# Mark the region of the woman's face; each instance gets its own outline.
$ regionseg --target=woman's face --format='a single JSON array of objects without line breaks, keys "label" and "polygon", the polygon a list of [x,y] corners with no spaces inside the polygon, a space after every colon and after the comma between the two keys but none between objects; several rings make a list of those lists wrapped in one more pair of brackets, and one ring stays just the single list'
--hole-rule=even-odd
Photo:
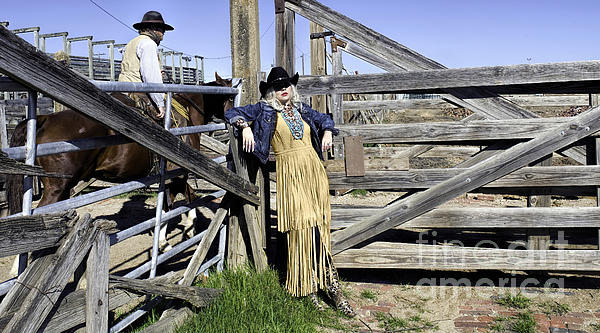
[{"label": "woman's face", "polygon": [[291,86],[288,85],[287,87],[283,87],[280,89],[275,91],[275,96],[278,101],[283,105],[285,105],[290,101],[291,97],[291,90],[292,92]]}]

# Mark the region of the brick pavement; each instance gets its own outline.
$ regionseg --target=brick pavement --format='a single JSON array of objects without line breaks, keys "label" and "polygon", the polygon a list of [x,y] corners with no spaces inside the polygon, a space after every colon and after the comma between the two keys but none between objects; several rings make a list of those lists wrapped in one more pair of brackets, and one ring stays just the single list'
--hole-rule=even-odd
[{"label": "brick pavement", "polygon": [[[363,323],[358,332],[386,332],[384,326],[376,317],[377,312],[399,318],[406,318],[417,315],[432,322],[437,325],[437,330],[423,330],[427,332],[493,332],[489,327],[497,323],[496,318],[501,316],[512,317],[525,310],[516,309],[497,304],[492,298],[492,294],[504,295],[508,289],[493,288],[488,297],[480,295],[464,298],[458,297],[421,297],[414,286],[368,283],[345,282],[346,288],[357,315]],[[549,315],[542,313],[539,307],[532,306],[527,310],[535,319],[538,332],[562,333],[597,332],[600,327],[600,301],[597,308],[590,308],[588,303],[583,302],[581,310],[572,305],[572,310],[561,316],[553,314]],[[366,289],[370,295],[375,295],[375,299],[366,298],[361,295]],[[437,311],[444,302],[448,303],[445,311]],[[532,304],[539,304],[543,301],[537,301],[534,296]],[[575,293],[572,297],[576,300],[579,294]],[[589,293],[593,299],[593,291]],[[557,299],[562,302],[565,298]]]}]

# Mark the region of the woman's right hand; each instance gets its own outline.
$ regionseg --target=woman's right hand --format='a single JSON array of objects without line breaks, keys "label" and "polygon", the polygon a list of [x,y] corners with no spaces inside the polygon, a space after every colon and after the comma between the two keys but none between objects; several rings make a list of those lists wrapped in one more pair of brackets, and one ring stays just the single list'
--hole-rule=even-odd
[{"label": "woman's right hand", "polygon": [[254,135],[250,127],[245,127],[242,131],[242,136],[243,150],[246,152],[253,152],[255,147]]}]

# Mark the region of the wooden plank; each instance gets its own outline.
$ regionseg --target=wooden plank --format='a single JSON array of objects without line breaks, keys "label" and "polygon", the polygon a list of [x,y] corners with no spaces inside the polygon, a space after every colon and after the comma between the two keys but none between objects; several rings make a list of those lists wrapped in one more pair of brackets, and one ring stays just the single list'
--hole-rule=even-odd
[{"label": "wooden plank", "polygon": [[109,282],[109,259],[110,239],[108,234],[104,232],[100,232],[95,239],[89,254],[87,262],[86,310],[86,328],[87,332],[108,332],[108,316],[109,298],[108,294]]},{"label": "wooden plank", "polygon": [[[92,224],[88,214],[77,222],[55,254],[49,255],[50,261],[39,261],[46,265],[42,274],[35,279],[18,279],[16,284],[27,286],[28,290],[18,301],[14,302],[16,311],[6,310],[3,305],[7,299],[13,299],[13,289],[8,293],[0,306],[2,313],[16,312],[9,322],[4,328],[4,332],[34,332],[39,329],[57,301],[63,289],[79,264],[87,254],[100,229],[108,226],[97,226]],[[36,265],[37,259],[30,267]]]},{"label": "wooden plank", "polygon": [[[16,282],[6,295],[0,304],[0,315],[4,315],[13,314],[18,311],[21,304],[29,292],[29,287]],[[45,268],[52,262],[52,257],[48,256],[45,256],[32,262],[22,274],[17,279],[21,281],[39,280],[41,276],[45,273]],[[6,324],[10,321],[9,319]]]},{"label": "wooden plank", "polygon": [[[47,323],[44,324],[44,332],[61,332],[69,330],[84,323],[86,319],[86,290],[77,290],[65,296],[55,308]],[[112,311],[126,304],[137,301],[141,301],[143,298],[142,294],[116,288],[109,288],[108,310]],[[176,283],[180,278],[182,274],[173,274],[171,273],[150,280],[159,281],[166,283]]]},{"label": "wooden plank", "polygon": [[[301,77],[298,82],[298,88],[301,93],[307,95],[322,94],[328,92],[332,94],[355,93],[399,92],[442,93],[447,89],[474,87],[495,87],[496,90],[500,90],[499,86],[521,85],[543,83],[564,83],[578,81],[584,81],[600,85],[600,61],[583,61],[579,62],[555,63],[524,65],[492,66],[471,68],[445,69],[389,73],[366,74],[338,76],[331,76]],[[465,96],[474,97],[469,95],[465,91]]]},{"label": "wooden plank", "polygon": [[241,231],[239,220],[239,207],[231,206],[230,209],[229,218],[227,226],[227,264],[230,269],[238,268],[247,262],[246,244],[245,243]]},{"label": "wooden plank", "polygon": [[75,213],[72,211],[60,213],[39,215],[22,216],[0,220],[0,257],[15,255],[57,246],[62,237],[67,233],[69,221],[75,218]]},{"label": "wooden plank", "polygon": [[41,167],[37,166],[28,165],[24,163],[20,162],[8,157],[7,153],[0,151],[0,174],[26,175],[38,176],[57,177],[64,177],[63,175],[46,173]]},{"label": "wooden plank", "polygon": [[165,316],[164,315],[156,322],[140,331],[140,333],[161,333],[174,332],[176,328],[184,324],[188,318],[192,317],[194,314],[188,307],[184,307],[177,310],[171,312]]},{"label": "wooden plank", "polygon": [[[405,223],[396,228],[402,229],[411,228],[438,228],[461,229],[486,229],[509,228],[521,229],[526,228],[600,228],[600,207],[582,207],[572,208],[568,207],[536,208],[513,207],[509,208],[479,207],[477,208],[437,208]],[[345,228],[379,212],[383,208],[332,208],[332,229]]]},{"label": "wooden plank", "polygon": [[377,100],[355,101],[343,101],[342,105],[344,111],[355,111],[371,109],[402,110],[405,109],[438,109],[440,110],[444,108],[456,108],[456,106],[441,99],[399,99],[395,100]]},{"label": "wooden plank", "polygon": [[132,290],[138,293],[161,295],[166,297],[175,298],[187,301],[197,307],[203,307],[207,306],[217,297],[222,293],[221,289],[194,287],[156,281],[131,279],[113,275],[109,275],[109,282],[111,287]]},{"label": "wooden plank", "polygon": [[365,168],[364,159],[363,144],[362,137],[358,136],[347,136],[343,138],[344,144],[345,169],[345,173],[347,177],[360,177],[365,175]]},{"label": "wooden plank", "polygon": [[586,100],[586,94],[578,94],[574,95],[544,95],[540,96],[534,95],[508,95],[502,96],[512,102],[522,106],[535,107],[565,106],[580,106],[587,105]]},{"label": "wooden plank", "polygon": [[371,269],[382,268],[405,269],[451,269],[456,270],[479,269],[514,270],[573,271],[600,271],[599,251],[595,250],[523,250],[501,249],[471,248],[467,247],[393,243],[378,243],[371,244],[359,249],[350,249],[333,257],[337,268],[360,268]]},{"label": "wooden plank", "polygon": [[218,231],[223,223],[229,208],[229,199],[226,194],[210,223],[205,235],[196,249],[186,269],[181,285],[188,286],[193,284],[197,273],[207,254],[211,246]]},{"label": "wooden plank", "polygon": [[[333,120],[335,124],[340,125],[344,123],[344,115],[342,101],[343,103],[343,94],[330,93],[330,113],[332,114]],[[332,39],[332,77],[341,77],[343,69],[342,56],[342,52],[337,50],[335,46],[335,39]]]},{"label": "wooden plank", "polygon": [[9,147],[8,137],[7,132],[6,111],[4,104],[0,104],[0,149],[3,149]]},{"label": "wooden plank", "polygon": [[378,124],[344,125],[338,126],[340,133],[334,140],[338,141],[342,138],[348,136],[361,136],[364,143],[394,143],[455,142],[474,141],[531,139],[550,130],[557,125],[568,122],[570,118],[536,118],[532,119],[490,120],[463,122],[438,122],[395,124]]},{"label": "wooden plank", "polygon": [[[414,169],[394,171],[366,171],[364,177],[346,177],[343,172],[328,172],[329,183],[331,189],[346,188],[375,189],[383,190],[392,189],[396,190],[405,189],[426,189],[440,184],[467,171],[469,168],[448,168],[444,169]],[[499,187],[506,188],[519,187],[588,186],[600,185],[600,179],[596,176],[600,170],[600,166],[569,166],[537,167],[524,167],[487,184],[482,188],[490,188]]]},{"label": "wooden plank", "polygon": [[[307,18],[333,31],[340,36],[346,37],[366,50],[363,54],[371,54],[370,59],[374,58],[387,67],[381,67],[392,72],[397,72],[403,70],[444,69],[444,66],[416,52],[333,10],[313,0],[290,0],[285,3],[286,7]],[[488,89],[471,87],[460,89],[449,89],[441,96],[450,102],[469,109],[489,119],[534,118],[536,115],[501,97]],[[570,149],[563,152],[567,156],[573,158],[581,164],[585,164],[585,159],[580,149]]]},{"label": "wooden plank", "polygon": [[[468,168],[486,159],[491,157],[501,151],[503,151],[513,146],[513,143],[509,141],[499,141],[501,142],[496,142],[486,147],[480,152],[471,158],[467,160],[462,162],[455,166],[457,168]],[[573,149],[574,153],[577,150]],[[582,158],[585,156],[581,156]]]},{"label": "wooden plank", "polygon": [[[438,99],[408,99],[388,100],[372,101],[374,100],[362,101],[343,101],[343,109],[346,111],[353,111],[369,109],[387,109],[391,110],[406,109],[430,109],[437,110],[457,108],[455,104],[448,102],[440,98]],[[514,96],[510,95],[501,96],[512,102],[521,106],[532,107],[578,106],[587,105],[587,95],[580,94],[578,95],[566,95],[550,96],[546,95],[542,96],[518,95]]]},{"label": "wooden plank", "polygon": [[[261,232],[258,227],[256,211],[255,207],[246,202],[241,203],[245,219],[245,225],[247,229],[253,258],[255,266],[258,271],[266,270],[267,266],[267,262],[266,255],[262,247]],[[248,180],[249,178],[247,162],[246,158],[242,158],[241,140],[235,137],[232,127],[228,124],[227,126],[229,131],[230,139],[230,146],[237,174],[244,180]]]},{"label": "wooden plank", "polygon": [[201,133],[200,141],[200,145],[201,145],[219,154],[223,155],[227,155],[229,151],[229,147],[225,144],[220,141],[213,138],[203,133]]},{"label": "wooden plank", "polygon": [[[371,159],[363,159],[362,164],[365,170],[375,171],[390,170],[390,171],[397,170],[405,170],[409,169],[409,158],[373,158]],[[332,173],[343,172],[345,175],[346,169],[345,160],[328,160],[323,162],[324,166],[328,174]]]},{"label": "wooden plank", "polygon": [[465,159],[470,157],[482,150],[478,147],[468,146],[436,146],[429,151],[419,154],[407,153],[413,147],[365,147],[364,149],[365,157],[370,158],[401,158],[406,157],[444,157],[463,158]]},{"label": "wooden plank", "polygon": [[25,86],[44,93],[61,103],[79,111],[93,118],[137,142],[158,154],[204,178],[212,183],[229,191],[253,203],[259,203],[256,186],[242,179],[229,170],[222,167],[166,131],[161,126],[148,120],[143,116],[125,106],[97,88],[84,78],[61,65],[51,58],[37,51],[33,47],[4,28],[0,26],[0,68],[4,73]]},{"label": "wooden plank", "polygon": [[[310,39],[310,49],[311,75],[326,75],[326,54],[325,37],[319,37],[321,38]],[[325,95],[315,95],[311,97],[312,101],[311,105],[313,109],[318,111],[321,113],[327,113],[326,100]],[[324,32],[324,28],[313,22],[310,22],[310,34]]]},{"label": "wooden plank", "polygon": [[[548,229],[533,229],[528,231],[528,245],[530,249],[541,250],[548,250],[550,245],[550,237]],[[527,203],[528,207],[551,207],[551,192],[546,189],[539,189],[538,192],[545,192],[548,194],[543,194],[529,195],[527,198]],[[552,166],[552,154],[551,154],[540,161],[537,165],[541,167],[548,166]]]},{"label": "wooden plank", "polygon": [[392,204],[381,212],[353,226],[332,234],[333,253],[337,253],[368,239],[384,231],[401,224],[434,208],[462,194],[487,184],[551,153],[583,138],[600,129],[600,107],[596,107],[571,119],[571,121],[557,126],[552,130],[529,141],[521,143],[486,160],[470,168],[456,176],[424,191]]}]

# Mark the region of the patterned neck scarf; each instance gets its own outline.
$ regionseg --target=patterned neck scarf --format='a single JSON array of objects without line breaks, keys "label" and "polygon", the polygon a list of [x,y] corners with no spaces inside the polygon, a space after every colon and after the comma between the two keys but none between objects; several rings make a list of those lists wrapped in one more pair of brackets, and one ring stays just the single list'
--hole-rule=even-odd
[{"label": "patterned neck scarf", "polygon": [[290,130],[294,139],[299,140],[303,138],[303,124],[301,116],[298,110],[291,105],[287,104],[281,112],[283,118]]},{"label": "patterned neck scarf", "polygon": [[145,30],[140,33],[141,35],[145,35],[151,38],[157,45],[157,46],[160,45],[161,39],[158,33],[159,32],[157,32],[153,30]]}]

